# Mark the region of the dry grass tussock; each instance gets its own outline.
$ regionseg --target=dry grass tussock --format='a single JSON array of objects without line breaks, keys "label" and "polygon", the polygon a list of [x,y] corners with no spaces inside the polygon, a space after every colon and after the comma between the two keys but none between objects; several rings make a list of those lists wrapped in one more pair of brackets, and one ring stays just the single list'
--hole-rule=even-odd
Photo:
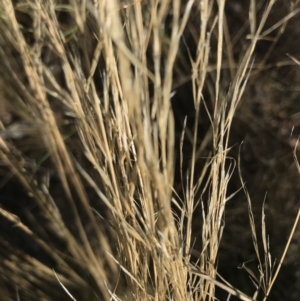
[{"label": "dry grass tussock", "polygon": [[[259,264],[260,276],[251,275],[254,283],[252,296],[248,296],[225,281],[217,271],[218,252],[225,223],[224,211],[226,204],[233,196],[226,191],[237,162],[228,156],[230,131],[233,118],[252,71],[256,44],[300,11],[296,4],[285,18],[271,28],[264,27],[275,1],[265,3],[258,18],[256,1],[249,1],[248,40],[237,61],[232,54],[232,46],[226,23],[225,1],[164,0],[160,1],[76,1],[32,0],[22,1],[2,0],[0,6],[0,51],[1,59],[0,132],[1,188],[9,181],[17,181],[22,184],[23,203],[17,204],[24,212],[16,216],[10,206],[1,202],[1,300],[8,300],[150,300],[215,300],[217,287],[242,300],[266,299],[276,275],[274,263],[271,259],[263,213],[262,224],[263,252],[259,250],[250,198],[248,194],[250,227]],[[192,126],[186,126],[190,120],[184,119],[179,132],[175,130],[176,121],[171,106],[171,99],[181,79],[192,84],[194,118]],[[201,249],[193,250],[194,241],[193,230],[195,226],[201,229]],[[203,114],[209,122],[205,139],[199,140],[199,131],[207,130],[198,126]],[[176,170],[179,170],[180,192],[174,186]],[[184,143],[190,143],[189,154],[183,154]],[[224,86],[226,73],[230,79],[229,87]],[[196,166],[200,159],[202,163],[200,173]],[[241,174],[241,187],[247,193]]]}]

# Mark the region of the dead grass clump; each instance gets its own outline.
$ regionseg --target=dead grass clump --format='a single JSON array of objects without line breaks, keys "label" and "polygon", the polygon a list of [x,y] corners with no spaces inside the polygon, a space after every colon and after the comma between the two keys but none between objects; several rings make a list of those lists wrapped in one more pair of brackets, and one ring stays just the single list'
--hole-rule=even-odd
[{"label": "dead grass clump", "polygon": [[[273,283],[273,264],[271,260],[264,221],[262,234],[263,258],[258,247],[255,225],[249,196],[248,201],[252,239],[259,262],[260,277],[254,280],[255,286],[252,296],[248,296],[225,281],[217,272],[218,254],[225,223],[224,215],[226,203],[236,194],[228,194],[228,185],[237,162],[227,155],[231,148],[229,140],[233,118],[253,69],[255,49],[259,40],[270,32],[264,27],[275,1],[267,3],[261,16],[257,18],[256,3],[252,0],[249,10],[249,39],[236,63],[226,25],[225,1],[172,1],[126,2],[114,0],[106,1],[18,1],[4,0],[0,5],[0,55],[1,115],[0,150],[2,185],[5,198],[1,203],[1,222],[3,229],[0,251],[2,261],[1,272],[1,289],[8,300],[57,300],[69,297],[78,300],[214,300],[216,296],[216,287],[242,300],[254,300],[262,289],[265,299]],[[171,99],[176,103],[176,89],[188,81],[191,86],[192,120],[183,119],[179,127],[172,110]],[[194,250],[194,228],[201,223],[200,249]],[[8,189],[15,182],[21,183],[23,190],[15,191]],[[176,170],[179,175],[180,193],[174,188]],[[202,118],[207,118],[207,130],[199,127]],[[204,153],[206,162],[197,170]],[[190,146],[187,153],[182,153],[186,142]]]}]

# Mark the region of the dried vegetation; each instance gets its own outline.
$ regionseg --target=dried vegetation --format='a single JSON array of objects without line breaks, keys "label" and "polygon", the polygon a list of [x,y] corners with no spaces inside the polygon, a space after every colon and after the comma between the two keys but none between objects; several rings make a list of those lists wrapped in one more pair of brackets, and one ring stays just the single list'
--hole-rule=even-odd
[{"label": "dried vegetation", "polygon": [[[299,104],[293,107],[299,94],[294,93],[289,104],[274,106],[270,74],[280,75],[283,66],[291,78],[299,64],[291,49],[283,62],[273,54],[290,22],[296,27],[300,9],[297,1],[247,1],[242,4],[238,1],[182,0],[141,1],[35,0],[20,1],[4,0],[0,4],[0,165],[1,280],[0,287],[2,300],[157,300],[214,300],[218,297],[246,300],[267,300],[284,258],[276,263],[271,256],[264,211],[266,205],[258,193],[253,205],[243,177],[250,179],[250,187],[264,180],[247,167],[260,158],[265,168],[269,168],[274,148],[268,150],[269,159],[264,158],[265,148],[259,146],[266,136],[258,137],[259,129],[273,133],[279,127],[275,117],[284,120],[285,129],[272,140],[289,147],[290,158],[297,157],[298,141],[286,134],[297,122]],[[288,204],[290,213],[285,231],[290,231],[296,215],[295,228],[299,217],[297,201],[291,199]],[[254,256],[256,265],[251,269],[247,263],[242,266],[247,275],[247,283],[237,280],[241,277],[232,258],[245,262]],[[287,242],[287,236],[281,237],[278,249],[280,253],[296,246]],[[275,201],[267,204],[275,219],[278,212]],[[282,301],[282,290],[278,289],[272,297]],[[256,103],[264,119],[256,115],[252,105]],[[300,277],[295,271],[292,284],[299,283]],[[298,295],[290,291],[289,300],[296,300]],[[293,163],[294,181],[300,180]],[[298,240],[294,227],[290,237]],[[292,106],[294,110],[291,120],[288,111]],[[245,139],[243,151],[238,145]],[[289,173],[283,183],[291,181]],[[237,238],[243,246],[235,246]],[[296,262],[296,250],[291,261]],[[288,189],[291,196],[295,187]],[[262,186],[258,192],[269,188]]]}]

